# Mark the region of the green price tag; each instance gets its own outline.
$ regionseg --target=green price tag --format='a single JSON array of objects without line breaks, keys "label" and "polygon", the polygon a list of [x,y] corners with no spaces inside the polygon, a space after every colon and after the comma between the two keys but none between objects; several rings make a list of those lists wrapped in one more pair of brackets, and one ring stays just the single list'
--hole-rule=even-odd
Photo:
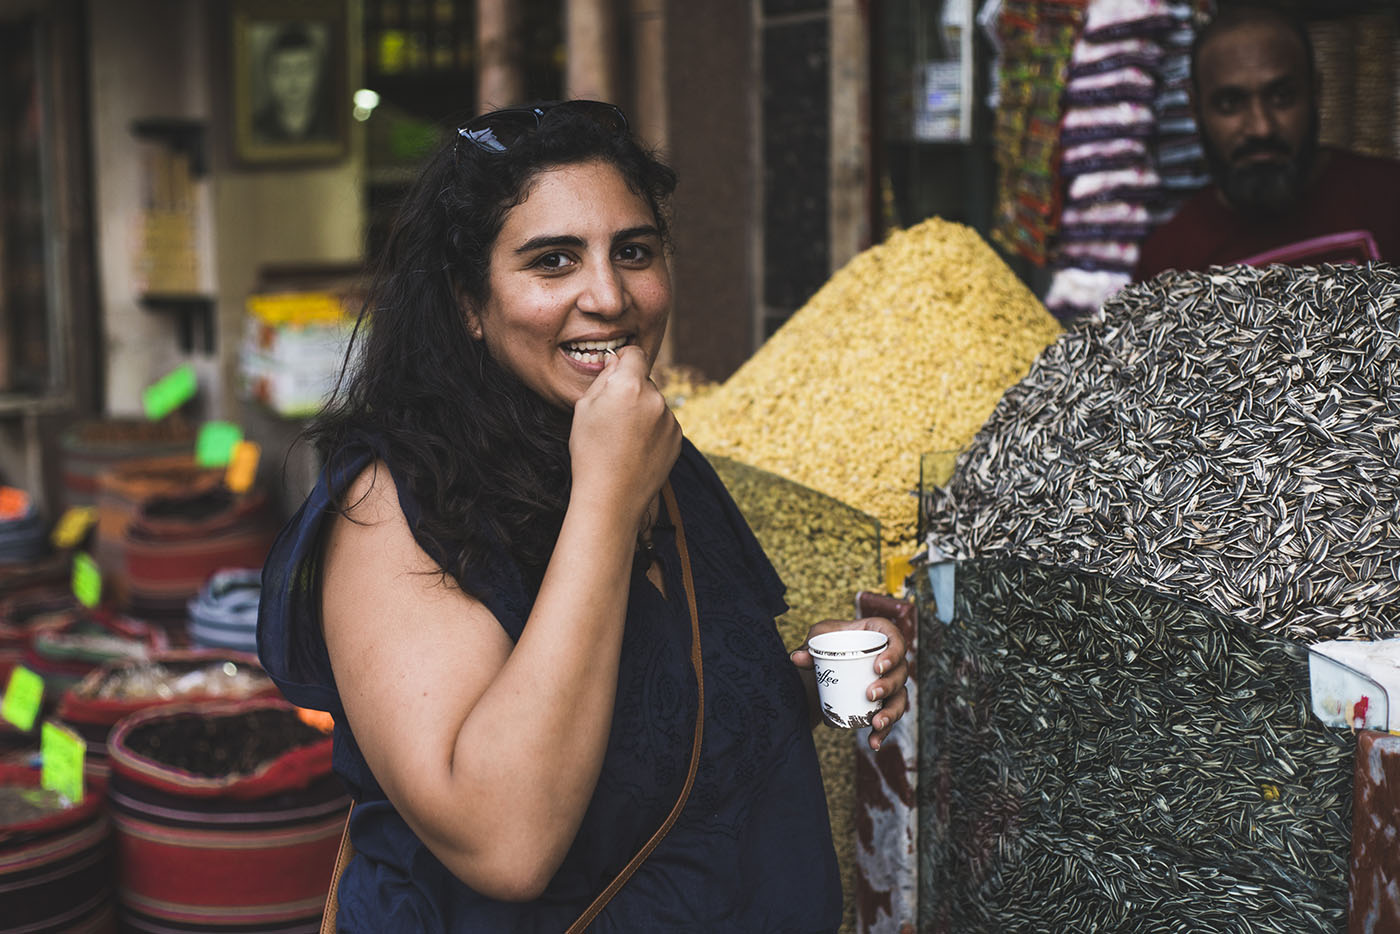
[{"label": "green price tag", "polygon": [[102,579],[100,569],[92,557],[82,551],[74,554],[72,574],[72,591],[82,605],[91,608],[96,607],[100,602],[102,590]]},{"label": "green price tag", "polygon": [[12,669],[0,709],[0,716],[22,731],[27,732],[32,729],[41,705],[44,687],[43,678],[23,666],[17,666]]},{"label": "green price tag", "polygon": [[193,367],[185,363],[145,389],[142,395],[143,409],[148,420],[158,420],[173,412],[194,396],[197,390],[197,381]]},{"label": "green price tag", "polygon": [[224,467],[228,465],[235,447],[243,438],[243,430],[236,424],[224,421],[210,421],[202,425],[197,438],[196,447],[196,460],[199,467]]},{"label": "green price tag", "polygon": [[42,726],[40,743],[41,763],[40,783],[42,788],[58,792],[75,804],[82,802],[84,781],[83,767],[85,755],[85,741],[73,731],[47,720]]}]

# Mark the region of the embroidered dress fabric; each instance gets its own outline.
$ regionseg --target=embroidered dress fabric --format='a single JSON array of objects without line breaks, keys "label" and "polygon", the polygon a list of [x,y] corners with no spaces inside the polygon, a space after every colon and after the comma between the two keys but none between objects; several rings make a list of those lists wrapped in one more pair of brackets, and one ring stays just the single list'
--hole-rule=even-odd
[{"label": "embroidered dress fabric", "polygon": [[[841,887],[801,680],[790,663],[773,621],[786,607],[781,583],[727,492],[702,455],[687,441],[670,477],[686,528],[700,619],[706,687],[705,736],[695,786],[675,827],[591,925],[590,932],[829,932],[841,922]],[[601,776],[577,837],[544,895],[529,904],[497,901],[475,892],[451,875],[409,829],[378,786],[344,721],[319,626],[319,532],[331,508],[330,489],[341,488],[381,450],[371,438],[338,458],[278,538],[264,571],[258,638],[262,662],[288,699],[301,706],[327,710],[336,716],[334,766],[359,801],[350,830],[358,855],[347,868],[339,889],[339,930],[385,932],[564,931],[659,826],[676,799],[688,767],[697,693],[689,660],[689,619],[672,529],[661,525],[654,543],[665,575],[666,598],[637,570],[631,578],[614,722]],[[517,569],[500,548],[496,558],[463,584],[486,602],[512,640],[523,632],[531,601]],[[420,509],[405,484],[395,477],[404,514],[414,528]]]}]

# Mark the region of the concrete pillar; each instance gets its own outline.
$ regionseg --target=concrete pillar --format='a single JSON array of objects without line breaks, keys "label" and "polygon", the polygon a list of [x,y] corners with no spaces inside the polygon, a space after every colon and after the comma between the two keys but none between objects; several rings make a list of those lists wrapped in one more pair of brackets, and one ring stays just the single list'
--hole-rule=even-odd
[{"label": "concrete pillar", "polygon": [[669,116],[667,108],[667,79],[665,37],[666,20],[664,0],[631,0],[631,29],[634,82],[634,100],[629,116],[635,132],[646,144],[665,152],[669,145]]},{"label": "concrete pillar", "polygon": [[756,231],[761,221],[757,198],[759,164],[753,116],[760,85],[753,26],[755,0],[665,0],[667,112],[678,115],[668,128],[667,154],[680,179],[675,199],[673,278],[675,305],[670,329],[677,362],[699,368],[709,379],[722,380],[732,374],[751,354],[755,345],[748,339],[755,315]]},{"label": "concrete pillar", "polygon": [[477,112],[481,113],[522,103],[524,98],[523,54],[521,44],[519,12],[520,6],[512,0],[477,0]]},{"label": "concrete pillar", "polygon": [[[667,102],[664,0],[630,0],[630,30],[632,42],[633,74],[633,100],[628,111],[629,122],[638,140],[664,154],[669,148],[669,128]],[[674,339],[676,328],[668,328],[658,359],[668,364],[675,360]]]},{"label": "concrete pillar", "polygon": [[871,183],[870,92],[869,31],[868,4],[859,0],[831,0],[830,19],[831,50],[830,153],[829,223],[830,263],[833,270],[839,269],[856,254],[870,245],[869,192]]},{"label": "concrete pillar", "polygon": [[617,101],[618,87],[614,68],[617,62],[620,44],[617,35],[617,18],[612,0],[565,0],[565,32],[567,55],[564,86],[566,98]]}]

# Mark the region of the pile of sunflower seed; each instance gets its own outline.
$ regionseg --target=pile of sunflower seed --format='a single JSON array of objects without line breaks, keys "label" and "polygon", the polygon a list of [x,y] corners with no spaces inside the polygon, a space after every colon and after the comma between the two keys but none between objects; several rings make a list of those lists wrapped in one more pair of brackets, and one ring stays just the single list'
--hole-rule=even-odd
[{"label": "pile of sunflower seed", "polygon": [[1231,268],[1169,274],[1120,292],[1039,356],[1026,378],[1010,389],[961,457],[947,486],[923,491],[920,522],[933,557],[1001,555],[1084,569],[1198,600],[1253,625],[1305,642],[1336,638],[1383,638],[1400,632],[1400,269],[1375,263],[1370,266]]},{"label": "pile of sunflower seed", "polygon": [[[920,673],[919,930],[995,932],[1095,931],[1290,934],[1345,931],[1354,740],[1311,717],[1304,646],[1238,619],[1155,591],[1082,571],[1003,558],[959,562],[952,624],[920,611],[917,669]],[[925,575],[914,575],[920,604],[932,600]]]}]

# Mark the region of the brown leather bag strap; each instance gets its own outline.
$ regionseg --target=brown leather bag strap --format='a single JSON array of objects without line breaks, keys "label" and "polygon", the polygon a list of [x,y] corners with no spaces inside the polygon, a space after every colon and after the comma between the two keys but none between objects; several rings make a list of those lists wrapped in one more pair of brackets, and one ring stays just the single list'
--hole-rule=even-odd
[{"label": "brown leather bag strap", "polygon": [[354,805],[352,801],[350,812],[347,816],[330,882],[330,886],[320,928],[320,934],[335,934],[338,909],[338,886],[345,868],[355,851],[350,839],[350,817],[353,813]]},{"label": "brown leather bag strap", "polygon": [[680,512],[671,486],[668,480],[661,491],[668,512],[675,527],[675,538],[691,622],[692,643],[691,660],[697,683],[697,709],[692,750],[688,773],[677,800],[668,816],[653,835],[577,920],[567,929],[566,934],[580,934],[596,917],[611,898],[617,893],[660,842],[678,818],[689,796],[697,772],[702,742],[705,701],[698,613],[691,569]]},{"label": "brown leather bag strap", "polygon": [[[697,709],[691,757],[687,776],[675,804],[659,828],[610,883],[567,930],[565,934],[581,934],[661,841],[677,820],[687,800],[697,773],[702,743],[705,701],[699,623],[692,572],[679,508],[668,480],[660,491],[675,528],[675,538],[691,622],[692,645],[691,660],[697,683]],[[338,885],[346,864],[355,852],[349,836],[349,816],[347,816],[319,934],[334,934],[338,907]]]}]

